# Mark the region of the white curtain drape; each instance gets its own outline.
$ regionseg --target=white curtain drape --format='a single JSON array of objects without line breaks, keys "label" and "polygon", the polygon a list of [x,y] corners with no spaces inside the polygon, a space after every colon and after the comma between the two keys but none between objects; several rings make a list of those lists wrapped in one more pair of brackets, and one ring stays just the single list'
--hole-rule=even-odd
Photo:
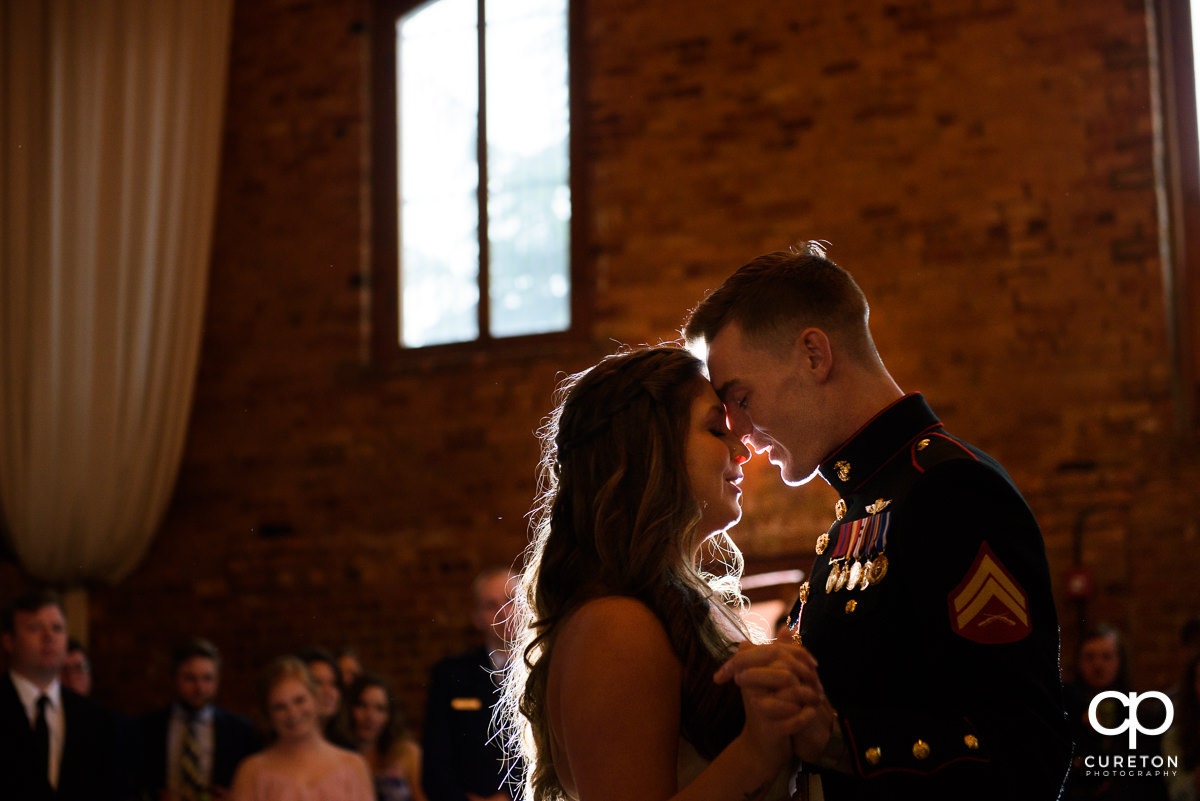
[{"label": "white curtain drape", "polygon": [[162,521],[178,473],[192,399],[205,300],[228,63],[232,0],[0,0],[0,513],[19,564],[31,577],[61,585],[118,581],[137,565]]}]

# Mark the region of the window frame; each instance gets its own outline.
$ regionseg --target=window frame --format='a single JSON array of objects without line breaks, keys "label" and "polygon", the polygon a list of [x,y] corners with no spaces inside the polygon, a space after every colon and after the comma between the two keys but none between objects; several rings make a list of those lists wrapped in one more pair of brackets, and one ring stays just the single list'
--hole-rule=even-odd
[{"label": "window frame", "polygon": [[[398,218],[398,156],[396,54],[395,30],[398,18],[434,0],[373,0],[371,31],[371,110],[370,225],[369,341],[371,361],[375,366],[407,368],[492,360],[498,357],[524,357],[573,349],[586,339],[591,326],[592,291],[584,256],[586,252],[584,202],[587,194],[583,185],[584,141],[581,128],[583,67],[580,55],[582,0],[568,0],[567,41],[568,73],[569,165],[568,180],[571,196],[569,263],[571,324],[565,331],[493,338],[488,329],[488,293],[486,263],[489,242],[480,238],[480,336],[470,341],[404,348],[399,342],[400,310],[400,274]],[[480,213],[486,216],[486,160],[479,190]],[[480,61],[481,96],[486,98],[485,65]],[[486,142],[479,140],[478,158],[486,158]],[[481,16],[485,0],[478,0]]]},{"label": "window frame", "polygon": [[1171,364],[1171,379],[1176,433],[1192,439],[1200,432],[1200,159],[1191,14],[1188,0],[1155,0],[1152,33],[1157,58],[1152,58],[1157,81],[1161,135],[1157,167],[1163,183],[1160,207],[1162,214],[1164,299]]}]

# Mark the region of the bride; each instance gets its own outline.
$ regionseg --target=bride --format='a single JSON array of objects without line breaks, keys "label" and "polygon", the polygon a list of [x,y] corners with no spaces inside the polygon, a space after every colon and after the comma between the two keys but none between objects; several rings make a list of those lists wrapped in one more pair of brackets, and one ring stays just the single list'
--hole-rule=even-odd
[{"label": "bride", "polygon": [[[558,393],[560,403],[542,431],[541,492],[514,613],[519,642],[506,676],[504,714],[511,748],[521,753],[526,801],[641,801],[784,798],[792,750],[789,735],[811,722],[814,699],[802,679],[816,670],[807,653],[792,645],[752,645],[738,615],[740,554],[724,532],[740,518],[741,465],[751,457],[745,445],[728,430],[724,409],[695,358],[682,348],[667,345],[610,356],[591,369],[567,379]],[[719,578],[703,574],[698,567],[701,548],[714,537],[734,565],[732,574]],[[757,651],[737,669],[719,668],[739,649]]]}]

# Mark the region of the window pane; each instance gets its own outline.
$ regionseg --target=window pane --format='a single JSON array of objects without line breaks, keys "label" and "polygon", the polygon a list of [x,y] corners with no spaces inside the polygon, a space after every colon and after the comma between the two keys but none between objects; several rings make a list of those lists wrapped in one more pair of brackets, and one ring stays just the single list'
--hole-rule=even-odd
[{"label": "window pane", "polygon": [[491,334],[498,337],[566,330],[570,325],[569,227],[571,211],[568,164],[569,115],[568,110],[567,0],[505,0],[488,4],[486,24],[488,167],[488,227],[490,254],[489,293]]},{"label": "window pane", "polygon": [[1200,0],[1190,0],[1190,10],[1192,45],[1192,57],[1194,80],[1194,88],[1197,98],[1196,110],[1200,114],[1200,43],[1200,7]]},{"label": "window pane", "polygon": [[438,0],[404,17],[397,22],[397,102],[400,149],[398,169],[401,276],[401,345],[409,347],[474,340],[478,335],[479,283],[477,129],[478,90],[477,69],[477,20],[475,0]]}]

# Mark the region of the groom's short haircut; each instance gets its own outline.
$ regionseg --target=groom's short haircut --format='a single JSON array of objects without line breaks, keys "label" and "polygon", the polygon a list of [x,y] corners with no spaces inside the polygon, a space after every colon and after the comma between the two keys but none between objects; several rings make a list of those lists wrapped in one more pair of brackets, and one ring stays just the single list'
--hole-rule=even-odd
[{"label": "groom's short haircut", "polygon": [[790,347],[796,335],[806,327],[818,328],[837,341],[855,360],[865,363],[878,362],[878,356],[868,328],[869,307],[864,294],[850,274],[828,259],[820,243],[812,241],[797,247],[760,256],[739,269],[691,311],[683,334],[688,342],[704,341],[709,344],[728,323],[737,322],[751,343],[763,347]]}]

